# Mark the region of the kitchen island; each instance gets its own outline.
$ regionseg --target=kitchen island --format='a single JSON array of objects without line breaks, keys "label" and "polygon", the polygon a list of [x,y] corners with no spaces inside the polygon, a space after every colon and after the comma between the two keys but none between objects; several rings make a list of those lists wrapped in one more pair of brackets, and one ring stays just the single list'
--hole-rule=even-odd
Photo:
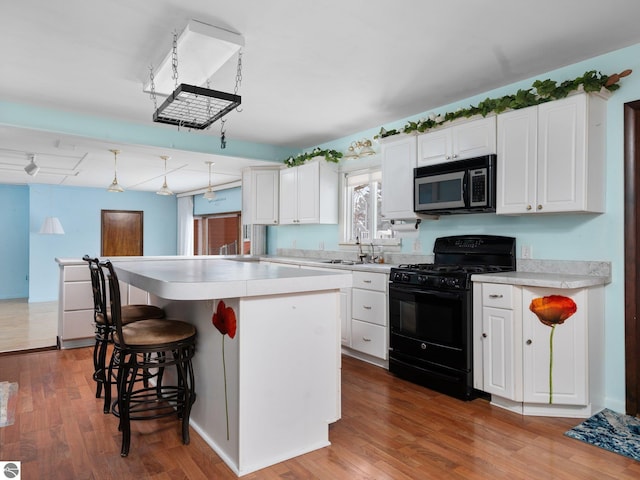
[{"label": "kitchen island", "polygon": [[[175,257],[145,259],[137,258],[113,260],[120,280],[150,293],[152,302],[166,309],[169,318],[183,319],[195,325],[198,333],[194,366],[197,398],[191,413],[191,425],[237,475],[243,475],[330,444],[328,436],[329,424],[340,418],[340,338],[339,289],[351,286],[351,275],[338,271],[319,271],[227,259]],[[212,323],[212,316],[221,300],[234,310],[237,320],[236,335],[222,334]]]}]

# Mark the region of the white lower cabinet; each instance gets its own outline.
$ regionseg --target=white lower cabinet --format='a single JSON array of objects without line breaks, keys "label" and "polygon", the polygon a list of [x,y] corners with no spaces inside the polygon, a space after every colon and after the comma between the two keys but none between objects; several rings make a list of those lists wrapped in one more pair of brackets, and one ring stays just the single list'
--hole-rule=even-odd
[{"label": "white lower cabinet", "polygon": [[378,365],[384,365],[388,358],[388,328],[387,299],[388,273],[353,271],[353,282],[351,308],[351,332],[350,344],[344,344],[346,353]]},{"label": "white lower cabinet", "polygon": [[[89,269],[86,262],[77,260],[62,260],[58,262],[60,267],[59,286],[58,315],[58,346],[63,349],[81,347],[95,344],[94,308],[92,288]],[[120,289],[122,297],[122,305],[135,304],[149,304],[149,293],[120,281]]]},{"label": "white lower cabinet", "polygon": [[[474,384],[476,388],[491,394],[493,404],[527,415],[578,417],[589,416],[603,408],[604,375],[603,371],[604,307],[602,286],[572,289],[547,288],[485,283],[474,283]],[[534,299],[549,296],[565,297],[564,302],[575,302],[576,311],[561,323],[550,325],[542,322],[530,307]]]}]

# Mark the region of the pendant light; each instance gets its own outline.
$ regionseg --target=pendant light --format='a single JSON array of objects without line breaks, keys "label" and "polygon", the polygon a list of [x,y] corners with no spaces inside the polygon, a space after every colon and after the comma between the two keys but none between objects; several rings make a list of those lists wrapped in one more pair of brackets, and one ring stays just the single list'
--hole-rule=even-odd
[{"label": "pendant light", "polygon": [[159,157],[164,160],[164,182],[160,190],[156,192],[158,195],[162,195],[166,196],[173,195],[173,192],[168,188],[166,180],[166,164],[167,160],[171,157],[167,156],[164,155]]},{"label": "pendant light", "polygon": [[209,161],[204,162],[207,163],[209,168],[209,182],[207,190],[203,195],[203,199],[204,198],[210,202],[214,199],[216,195],[211,184],[211,168],[214,163],[214,162]]},{"label": "pendant light", "polygon": [[117,175],[117,156],[120,152],[120,150],[114,149],[108,150],[114,154],[114,178],[111,184],[106,191],[111,192],[115,192],[117,193],[124,192],[124,189],[118,184]]}]

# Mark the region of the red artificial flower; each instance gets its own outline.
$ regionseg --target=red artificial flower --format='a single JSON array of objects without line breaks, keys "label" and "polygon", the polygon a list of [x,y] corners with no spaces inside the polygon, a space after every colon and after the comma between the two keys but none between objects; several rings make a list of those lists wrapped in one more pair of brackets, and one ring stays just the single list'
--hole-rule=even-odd
[{"label": "red artificial flower", "polygon": [[529,308],[539,319],[544,324],[551,327],[562,323],[577,311],[577,307],[574,301],[570,298],[559,295],[551,295],[543,297],[534,298],[531,303]]},{"label": "red artificial flower", "polygon": [[218,329],[222,335],[228,334],[231,339],[235,338],[237,324],[235,312],[232,307],[227,307],[222,299],[217,304],[217,310],[212,317],[212,324]]}]

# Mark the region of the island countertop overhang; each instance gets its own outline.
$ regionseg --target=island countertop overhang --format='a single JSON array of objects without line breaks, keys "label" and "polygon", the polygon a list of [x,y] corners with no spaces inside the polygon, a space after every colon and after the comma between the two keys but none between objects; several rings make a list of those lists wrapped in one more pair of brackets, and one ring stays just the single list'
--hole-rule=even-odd
[{"label": "island countertop overhang", "polygon": [[171,300],[203,300],[217,298],[231,298],[282,294],[339,289],[351,287],[352,281],[350,272],[312,270],[254,262],[241,262],[228,259],[214,259],[210,258],[180,258],[127,260],[123,261],[113,260],[113,264],[120,280],[147,291],[159,297]]}]

